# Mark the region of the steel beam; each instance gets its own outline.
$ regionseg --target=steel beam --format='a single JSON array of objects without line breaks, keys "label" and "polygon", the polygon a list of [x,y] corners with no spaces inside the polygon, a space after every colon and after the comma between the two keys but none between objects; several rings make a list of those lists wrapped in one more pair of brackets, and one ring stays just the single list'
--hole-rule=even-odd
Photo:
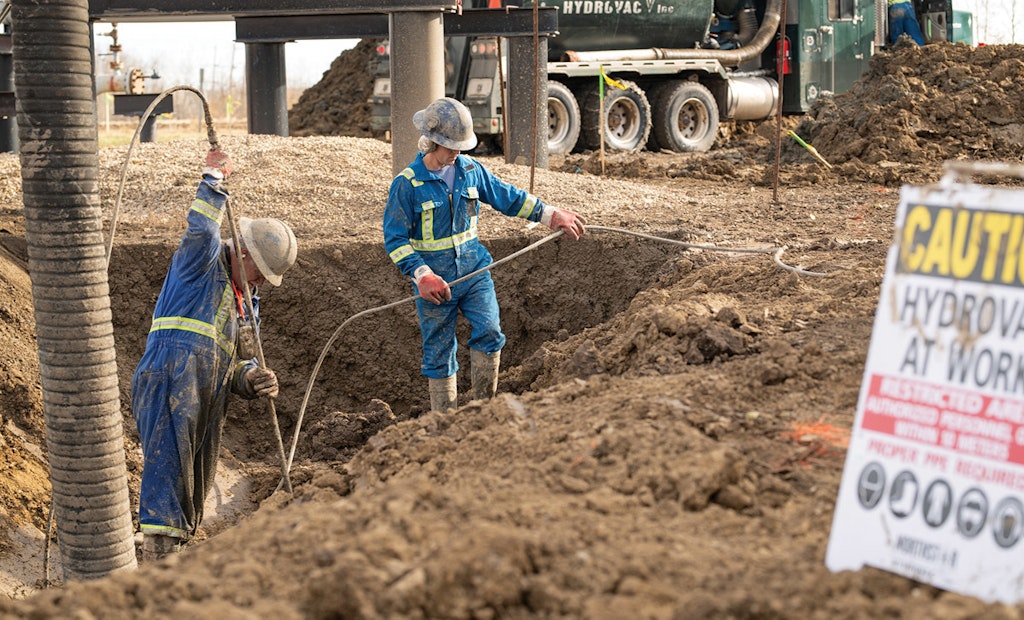
[{"label": "steel beam", "polygon": [[246,55],[246,72],[248,133],[288,137],[287,96],[284,44],[279,43],[251,43],[245,45]]},{"label": "steel beam", "polygon": [[[501,10],[491,9],[463,10],[462,15],[444,15],[446,36],[477,36],[494,35],[510,37],[519,36],[530,36],[534,32],[532,8],[510,8]],[[540,36],[554,35],[558,34],[557,7],[537,7],[538,21],[537,31]]]},{"label": "steel beam", "polygon": [[445,78],[443,28],[441,14],[415,13],[394,13],[390,15],[391,45],[391,99],[392,171],[397,176],[418,154],[418,141],[420,134],[413,124],[414,114],[445,93]]},{"label": "steel beam", "polygon": [[508,64],[509,68],[507,98],[508,141],[505,147],[505,158],[507,162],[522,165],[535,165],[542,169],[548,169],[547,82],[547,69],[548,39],[539,36],[535,50],[532,37],[515,37],[509,39],[508,54]]},{"label": "steel beam", "polygon": [[158,21],[205,20],[211,21],[226,20],[237,17],[312,15],[322,14],[387,13],[411,11],[457,11],[458,0],[162,0],[158,3],[148,2],[144,0],[89,0],[89,19],[121,22],[134,21],[154,22]]},{"label": "steel beam", "polygon": [[[333,14],[331,15],[271,17],[236,17],[236,40],[240,42],[256,42],[263,43],[315,39],[389,38],[388,19],[385,14]],[[444,36],[480,36],[493,35],[509,37],[533,35],[532,9],[493,10],[489,9],[466,9],[460,14],[445,14],[443,18]],[[557,9],[552,7],[538,8],[538,33],[542,36],[549,36],[558,34]]]},{"label": "steel beam", "polygon": [[18,137],[16,115],[16,105],[14,89],[14,76],[11,37],[10,33],[0,34],[0,152],[9,153],[18,153]]}]

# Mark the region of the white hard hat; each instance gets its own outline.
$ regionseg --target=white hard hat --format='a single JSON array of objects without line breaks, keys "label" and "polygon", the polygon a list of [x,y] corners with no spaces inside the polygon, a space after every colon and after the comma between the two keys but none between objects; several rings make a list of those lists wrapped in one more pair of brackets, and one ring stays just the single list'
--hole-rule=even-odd
[{"label": "white hard hat", "polygon": [[240,234],[242,241],[264,278],[274,286],[280,286],[283,274],[295,263],[297,255],[297,243],[293,232],[289,226],[282,221],[272,218],[253,219],[241,217],[239,221]]},{"label": "white hard hat", "polygon": [[473,149],[477,144],[477,138],[473,130],[473,120],[470,112],[464,104],[453,98],[443,97],[432,102],[426,108],[415,113],[413,120],[414,125],[424,136],[440,145],[453,150],[466,151]]}]

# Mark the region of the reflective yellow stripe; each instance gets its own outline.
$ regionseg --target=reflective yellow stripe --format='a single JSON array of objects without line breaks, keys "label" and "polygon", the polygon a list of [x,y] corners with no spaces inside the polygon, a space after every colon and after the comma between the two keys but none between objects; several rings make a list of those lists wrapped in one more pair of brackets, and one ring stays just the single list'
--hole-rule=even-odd
[{"label": "reflective yellow stripe", "polygon": [[193,333],[213,339],[219,347],[229,355],[234,355],[235,344],[224,337],[223,330],[224,324],[231,318],[230,303],[234,301],[230,286],[226,287],[216,314],[216,324],[212,325],[208,323],[191,318],[178,316],[154,318],[149,332],[164,330],[179,330]]},{"label": "reflective yellow stripe", "polygon": [[424,236],[424,241],[430,241],[434,239],[433,232],[433,219],[434,203],[431,201],[426,201],[421,204],[422,209],[421,220],[421,226]]},{"label": "reflective yellow stripe", "polygon": [[186,537],[187,531],[169,526],[148,524],[141,524],[140,529],[143,533],[156,534],[160,534],[170,536],[184,540]]},{"label": "reflective yellow stripe", "polygon": [[423,182],[416,179],[414,171],[410,168],[405,168],[399,175],[409,180],[414,188],[423,185]]},{"label": "reflective yellow stripe", "polygon": [[537,198],[532,195],[528,195],[521,209],[516,215],[516,217],[523,218],[527,218],[532,212],[537,202]]},{"label": "reflective yellow stripe", "polygon": [[453,249],[458,246],[473,240],[477,238],[477,222],[478,218],[475,216],[471,218],[471,224],[470,229],[447,238],[427,240],[420,240],[412,239],[410,242],[413,248],[418,251],[439,251]]},{"label": "reflective yellow stripe", "polygon": [[194,333],[214,339],[216,338],[214,326],[210,324],[185,317],[166,317],[154,318],[150,332],[168,329],[175,329]]},{"label": "reflective yellow stripe", "polygon": [[223,211],[215,207],[204,201],[197,198],[193,202],[190,209],[214,221],[219,225],[221,224],[223,216]]},{"label": "reflective yellow stripe", "polygon": [[220,305],[217,310],[215,328],[215,332],[217,335],[217,343],[224,351],[230,355],[234,355],[236,343],[232,341],[228,341],[224,335],[224,327],[228,320],[233,320],[235,315],[233,310],[235,301],[233,290],[229,282],[224,288]]},{"label": "reflective yellow stripe", "polygon": [[398,262],[414,253],[413,247],[409,244],[405,244],[392,251],[389,255],[392,261],[397,264]]}]

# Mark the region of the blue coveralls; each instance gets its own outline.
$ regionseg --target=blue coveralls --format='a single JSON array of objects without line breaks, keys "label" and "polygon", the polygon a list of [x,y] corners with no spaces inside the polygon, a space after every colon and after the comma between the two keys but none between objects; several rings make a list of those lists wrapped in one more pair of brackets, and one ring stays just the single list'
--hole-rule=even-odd
[{"label": "blue coveralls", "polygon": [[156,304],[145,351],[134,374],[132,384],[132,406],[144,453],[140,498],[139,520],[142,532],[190,539],[202,520],[204,500],[212,486],[230,391],[250,399],[255,397],[243,375],[258,363],[254,360],[238,360],[236,354],[239,308],[238,293],[231,284],[227,248],[221,241],[220,228],[227,196],[212,177],[203,177],[187,217],[187,229],[174,256]]},{"label": "blue coveralls", "polygon": [[[383,226],[385,249],[403,274],[411,278],[417,268],[425,264],[448,283],[493,263],[491,255],[478,239],[477,229],[480,207],[483,203],[506,215],[539,222],[544,206],[538,198],[497,178],[476,160],[461,154],[455,159],[455,179],[451,195],[444,180],[425,167],[421,152],[415,160],[393,180],[384,213]],[[500,328],[499,311],[492,278],[489,271],[451,287],[452,299],[439,305],[420,299],[416,300],[423,342],[422,374],[429,378],[446,378],[458,372],[456,329],[457,314],[461,311],[472,327],[468,347],[490,354],[501,350],[507,340]]]},{"label": "blue coveralls", "polygon": [[906,33],[920,46],[926,44],[912,4],[909,0],[888,0],[888,13],[891,43],[895,45],[900,35]]}]

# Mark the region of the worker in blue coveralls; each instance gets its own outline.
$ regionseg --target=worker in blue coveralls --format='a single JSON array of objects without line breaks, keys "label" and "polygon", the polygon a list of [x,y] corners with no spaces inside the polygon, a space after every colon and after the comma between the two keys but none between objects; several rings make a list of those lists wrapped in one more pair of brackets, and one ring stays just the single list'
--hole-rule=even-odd
[{"label": "worker in blue coveralls", "polygon": [[913,7],[912,0],[888,0],[888,15],[890,39],[891,44],[895,45],[900,36],[905,33],[911,37],[919,46],[925,45],[925,41]]},{"label": "worker in blue coveralls", "polygon": [[[296,261],[297,244],[290,226],[274,218],[239,219],[240,252],[236,253],[232,240],[221,240],[221,227],[228,195],[221,182],[233,171],[230,158],[217,148],[209,152],[203,174],[187,217],[187,227],[172,261],[156,304],[144,354],[132,380],[132,405],[144,456],[138,520],[143,534],[143,561],[153,561],[180,550],[195,533],[202,519],[204,501],[213,483],[230,391],[245,398],[276,397],[280,388],[274,371],[258,366],[251,336],[258,327],[258,317],[247,317],[243,290],[247,281],[252,291],[265,282],[279,286],[283,275]],[[258,297],[253,293],[254,314],[258,314]]]},{"label": "worker in blue coveralls", "polygon": [[489,271],[450,287],[448,283],[493,263],[492,257],[478,239],[477,224],[485,204],[505,215],[542,223],[578,241],[585,231],[583,218],[571,211],[548,206],[534,196],[495,177],[480,162],[461,153],[477,146],[470,111],[459,101],[444,96],[414,114],[413,123],[421,133],[417,158],[392,181],[384,213],[383,226],[385,250],[404,275],[410,277],[419,296],[416,300],[423,345],[421,372],[427,377],[431,409],[442,413],[458,406],[456,319],[460,311],[472,328],[468,341],[473,399],[490,399],[496,394],[501,350],[505,343],[493,281]]}]

